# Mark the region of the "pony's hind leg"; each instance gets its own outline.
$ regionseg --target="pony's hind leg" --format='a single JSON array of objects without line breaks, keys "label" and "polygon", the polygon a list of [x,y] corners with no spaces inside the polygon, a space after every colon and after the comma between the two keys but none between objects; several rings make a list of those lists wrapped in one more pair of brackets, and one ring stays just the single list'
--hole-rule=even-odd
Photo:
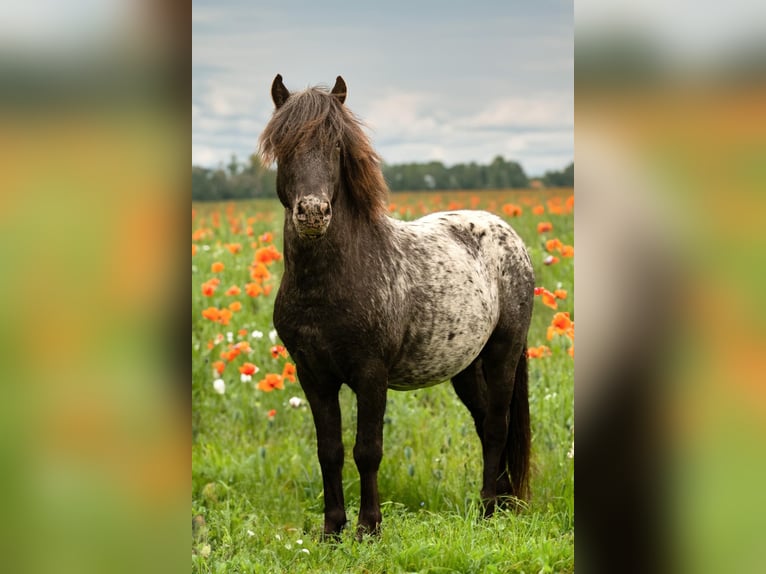
[{"label": "pony's hind leg", "polygon": [[[457,395],[466,406],[473,418],[477,434],[484,449],[484,422],[487,410],[487,387],[482,366],[482,360],[479,358],[452,379],[452,383]],[[511,481],[507,469],[507,451],[505,448],[501,453],[501,458],[499,466],[500,473],[496,483],[496,496],[506,496],[512,493]]]},{"label": "pony's hind leg", "polygon": [[478,436],[483,446],[484,438],[483,427],[487,408],[486,385],[481,366],[481,359],[476,359],[473,363],[450,380],[457,395],[467,408],[472,416]]},{"label": "pony's hind leg", "polygon": [[[504,498],[511,495],[523,498],[526,487],[529,446],[529,423],[526,378],[517,387],[517,372],[524,349],[523,345],[511,345],[508,340],[500,337],[492,337],[482,353],[482,368],[486,385],[487,405],[483,428],[483,449],[484,465],[483,484],[481,495],[485,505],[485,516],[493,514],[499,496]],[[524,368],[526,375],[526,362]]]}]

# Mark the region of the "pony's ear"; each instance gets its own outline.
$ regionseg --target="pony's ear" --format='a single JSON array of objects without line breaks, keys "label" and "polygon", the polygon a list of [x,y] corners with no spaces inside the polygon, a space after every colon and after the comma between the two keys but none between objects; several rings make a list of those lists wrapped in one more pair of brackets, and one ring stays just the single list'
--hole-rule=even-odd
[{"label": "pony's ear", "polygon": [[272,84],[271,93],[273,101],[277,109],[283,105],[289,97],[290,93],[284,85],[283,83],[281,74],[277,74]]},{"label": "pony's ear", "polygon": [[337,97],[341,104],[344,104],[347,94],[347,88],[345,82],[341,76],[337,76],[336,82],[330,93]]}]

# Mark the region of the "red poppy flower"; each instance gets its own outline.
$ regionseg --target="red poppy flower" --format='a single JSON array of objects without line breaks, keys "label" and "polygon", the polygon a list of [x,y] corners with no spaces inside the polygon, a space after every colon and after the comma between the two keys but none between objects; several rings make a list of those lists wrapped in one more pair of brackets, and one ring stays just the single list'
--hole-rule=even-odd
[{"label": "red poppy flower", "polygon": [[296,381],[296,367],[292,364],[288,362],[285,365],[283,369],[282,376],[283,379],[295,383]]},{"label": "red poppy flower", "polygon": [[258,371],[258,367],[251,363],[247,362],[238,368],[240,373],[246,375],[253,375]]},{"label": "red poppy flower", "polygon": [[264,392],[270,392],[275,389],[283,389],[283,381],[282,377],[278,374],[272,373],[268,373],[265,378],[260,381],[257,386],[258,389]]},{"label": "red poppy flower", "polygon": [[552,231],[553,227],[552,223],[550,222],[542,222],[538,223],[537,228],[538,233],[542,233]]},{"label": "red poppy flower", "polygon": [[271,354],[274,359],[281,355],[283,358],[287,358],[288,354],[286,348],[281,345],[276,345],[271,347]]}]

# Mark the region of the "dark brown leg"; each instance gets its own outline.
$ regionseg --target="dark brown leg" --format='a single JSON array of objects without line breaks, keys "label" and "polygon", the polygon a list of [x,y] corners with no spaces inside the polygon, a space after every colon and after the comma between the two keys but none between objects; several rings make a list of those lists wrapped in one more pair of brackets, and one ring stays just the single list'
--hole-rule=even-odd
[{"label": "dark brown leg", "polygon": [[[483,372],[481,359],[480,358],[452,379],[452,383],[457,395],[466,406],[473,417],[476,429],[484,452],[484,427],[487,410],[487,388]],[[511,493],[511,482],[506,468],[507,450],[502,448],[499,466],[500,474],[497,480],[496,493],[499,497]]]},{"label": "dark brown leg", "polygon": [[360,477],[361,497],[357,531],[357,538],[361,538],[364,534],[379,534],[381,519],[377,475],[383,452],[383,421],[386,405],[386,378],[378,378],[366,381],[368,384],[357,387],[357,433],[353,454]]},{"label": "dark brown leg", "polygon": [[484,460],[483,483],[481,495],[485,505],[485,516],[491,516],[494,512],[498,494],[506,494],[506,481],[510,482],[506,471],[507,461],[506,444],[508,440],[509,408],[512,396],[515,377],[516,361],[511,359],[519,354],[504,345],[490,342],[485,349],[483,356],[483,367],[487,388],[487,409],[484,426],[483,456]]},{"label": "dark brown leg", "polygon": [[344,458],[341,430],[341,416],[338,395],[338,389],[327,393],[319,393],[310,387],[303,387],[312,410],[317,436],[317,451],[322,473],[325,505],[324,512],[325,517],[323,534],[325,538],[332,538],[337,536],[347,521],[345,510],[342,482],[342,470]]}]

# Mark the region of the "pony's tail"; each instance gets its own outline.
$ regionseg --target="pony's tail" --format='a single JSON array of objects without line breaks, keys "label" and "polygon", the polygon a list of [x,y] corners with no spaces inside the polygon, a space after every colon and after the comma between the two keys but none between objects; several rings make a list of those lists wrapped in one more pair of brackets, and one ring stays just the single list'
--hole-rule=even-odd
[{"label": "pony's tail", "polygon": [[512,487],[512,495],[522,500],[529,500],[529,486],[528,481],[529,475],[531,438],[530,417],[528,395],[528,382],[527,351],[524,347],[516,369],[515,379],[512,397],[509,409],[510,413],[506,446],[507,456],[507,468]]}]

